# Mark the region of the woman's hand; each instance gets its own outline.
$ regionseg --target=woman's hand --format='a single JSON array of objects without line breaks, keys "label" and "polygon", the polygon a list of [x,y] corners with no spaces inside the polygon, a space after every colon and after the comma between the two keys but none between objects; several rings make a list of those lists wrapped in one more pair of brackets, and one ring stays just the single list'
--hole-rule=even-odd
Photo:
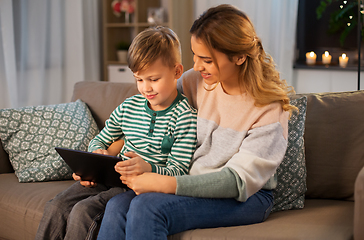
[{"label": "woman's hand", "polygon": [[120,175],[125,176],[134,176],[139,175],[146,172],[151,172],[152,168],[150,164],[145,161],[137,154],[133,152],[128,152],[124,154],[125,156],[130,157],[130,159],[123,161],[118,162],[115,166],[115,169]]},{"label": "woman's hand", "polygon": [[75,181],[80,181],[80,184],[85,187],[94,187],[98,184],[97,183],[88,181],[82,181],[80,176],[79,176],[74,173],[73,172],[72,176]]},{"label": "woman's hand", "polygon": [[120,178],[124,184],[125,184],[130,188],[138,195],[143,193],[152,192],[158,192],[163,193],[174,194],[176,190],[177,185],[176,178],[171,176],[161,175],[160,174],[147,172],[137,176],[121,176]]}]

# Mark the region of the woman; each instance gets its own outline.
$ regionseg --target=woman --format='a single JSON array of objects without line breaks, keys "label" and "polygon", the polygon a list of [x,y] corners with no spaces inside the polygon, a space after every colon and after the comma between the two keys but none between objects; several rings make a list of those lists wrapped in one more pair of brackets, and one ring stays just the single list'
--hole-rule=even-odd
[{"label": "woman", "polygon": [[256,35],[253,25],[246,15],[230,5],[221,5],[208,10],[195,21],[191,29],[191,46],[194,56],[194,68],[184,73],[179,82],[190,102],[198,110],[197,147],[190,170],[190,175],[174,177],[148,173],[137,176],[121,176],[121,180],[139,195],[129,204],[111,198],[107,206],[98,239],[166,239],[168,235],[191,229],[233,226],[262,222],[267,218],[273,205],[272,189],[276,187],[275,171],[283,159],[287,145],[288,119],[291,111],[296,109],[289,104],[288,94],[294,92],[280,79],[271,57],[265,53],[260,40]]}]

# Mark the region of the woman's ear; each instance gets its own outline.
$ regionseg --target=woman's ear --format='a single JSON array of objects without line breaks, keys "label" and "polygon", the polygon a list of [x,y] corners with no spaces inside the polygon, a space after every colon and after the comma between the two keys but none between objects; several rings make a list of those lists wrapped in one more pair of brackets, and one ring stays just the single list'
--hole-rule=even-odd
[{"label": "woman's ear", "polygon": [[178,62],[175,66],[175,79],[179,79],[182,75],[183,71],[183,65],[179,63]]},{"label": "woman's ear", "polygon": [[241,55],[243,56],[236,56],[236,62],[235,60],[236,65],[241,65],[245,62],[246,58],[246,55]]}]

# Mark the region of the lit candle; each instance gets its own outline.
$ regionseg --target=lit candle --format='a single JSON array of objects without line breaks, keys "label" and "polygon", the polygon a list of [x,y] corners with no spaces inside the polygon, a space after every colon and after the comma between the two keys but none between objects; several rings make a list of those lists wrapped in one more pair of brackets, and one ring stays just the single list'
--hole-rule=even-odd
[{"label": "lit candle", "polygon": [[328,53],[330,52],[326,51],[324,52],[326,53],[322,54],[322,60],[323,64],[330,64],[331,62],[332,56]]},{"label": "lit candle", "polygon": [[347,65],[349,57],[348,58],[344,52],[341,57],[340,55],[339,57],[339,64],[341,68],[342,66],[344,69]]},{"label": "lit candle", "polygon": [[316,63],[316,59],[317,55],[312,51],[311,52],[307,52],[306,55],[306,64],[310,65],[314,65]]}]

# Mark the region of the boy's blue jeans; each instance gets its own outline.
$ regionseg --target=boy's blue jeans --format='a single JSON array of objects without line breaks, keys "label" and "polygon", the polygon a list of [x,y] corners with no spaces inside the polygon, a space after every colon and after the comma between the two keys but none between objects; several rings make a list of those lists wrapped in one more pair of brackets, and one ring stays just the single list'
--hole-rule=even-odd
[{"label": "boy's blue jeans", "polygon": [[143,240],[162,240],[167,239],[167,235],[178,233],[189,229],[206,228],[223,227],[252,224],[262,222],[268,217],[273,205],[273,198],[272,191],[261,190],[252,196],[245,202],[239,202],[234,199],[222,199],[200,198],[178,196],[170,194],[154,193],[147,193],[136,196],[131,190],[113,197],[107,204],[104,216],[98,236],[98,240],[120,240],[124,239]]}]

